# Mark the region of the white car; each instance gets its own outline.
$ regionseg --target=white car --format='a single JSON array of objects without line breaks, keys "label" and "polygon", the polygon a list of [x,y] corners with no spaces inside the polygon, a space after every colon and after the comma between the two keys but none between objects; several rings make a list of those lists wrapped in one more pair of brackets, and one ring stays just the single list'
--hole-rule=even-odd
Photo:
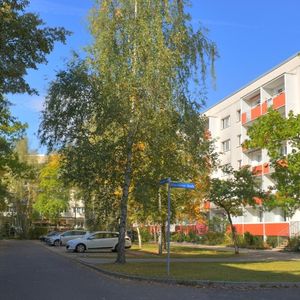
[{"label": "white car", "polygon": [[71,231],[66,231],[53,236],[51,236],[48,238],[47,239],[47,244],[57,246],[65,245],[67,242],[68,241],[74,239],[79,238],[83,236],[88,232],[84,230],[69,230]]},{"label": "white car", "polygon": [[[98,231],[92,233],[86,234],[84,237],[71,240],[67,242],[66,247],[67,251],[75,251],[81,253],[85,252],[87,250],[91,250],[108,249],[113,251],[117,251],[119,233],[117,232]],[[127,235],[125,238],[125,248],[131,248],[131,240]]]}]

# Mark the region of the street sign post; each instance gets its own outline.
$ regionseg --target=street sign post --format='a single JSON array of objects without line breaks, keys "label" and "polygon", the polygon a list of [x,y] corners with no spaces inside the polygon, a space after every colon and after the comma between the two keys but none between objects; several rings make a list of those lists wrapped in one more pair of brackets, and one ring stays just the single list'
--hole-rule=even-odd
[{"label": "street sign post", "polygon": [[164,178],[159,181],[159,185],[168,184],[168,207],[167,226],[167,274],[169,277],[170,271],[170,227],[171,209],[171,188],[176,188],[191,189],[195,189],[195,184],[193,183],[179,182],[173,182],[172,183],[171,178]]},{"label": "street sign post", "polygon": [[194,183],[178,182],[171,182],[171,188],[176,188],[191,189],[195,189],[195,185]]},{"label": "street sign post", "polygon": [[161,179],[159,182],[160,186],[161,185],[168,183],[170,180],[170,178],[163,178],[165,179]]}]

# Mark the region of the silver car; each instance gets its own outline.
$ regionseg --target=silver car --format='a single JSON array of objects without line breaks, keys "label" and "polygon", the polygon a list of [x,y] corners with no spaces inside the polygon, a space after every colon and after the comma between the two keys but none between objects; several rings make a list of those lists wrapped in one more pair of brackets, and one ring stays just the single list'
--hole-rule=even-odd
[{"label": "silver car", "polygon": [[68,241],[74,239],[79,238],[83,236],[88,232],[84,230],[69,230],[71,231],[66,231],[56,235],[52,236],[50,236],[47,240],[47,244],[57,246],[65,245],[67,242]]},{"label": "silver car", "polygon": [[[107,249],[113,251],[117,251],[119,232],[98,231],[96,232],[90,233],[81,238],[70,240],[66,243],[66,247],[67,251],[75,251],[81,253],[85,252],[87,250],[92,250]],[[131,240],[127,235],[125,238],[125,248],[131,248]]]}]

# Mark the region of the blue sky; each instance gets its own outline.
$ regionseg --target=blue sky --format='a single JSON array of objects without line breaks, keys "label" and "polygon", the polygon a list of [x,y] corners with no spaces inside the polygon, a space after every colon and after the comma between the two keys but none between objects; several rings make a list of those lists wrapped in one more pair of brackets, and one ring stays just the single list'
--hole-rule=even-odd
[{"label": "blue sky", "polygon": [[[296,53],[300,51],[300,0],[251,0],[246,1],[236,0],[192,0],[192,5],[190,9],[192,16],[192,22],[196,26],[199,22],[210,30],[209,37],[217,44],[220,57],[216,63],[216,70],[217,78],[215,91],[208,80],[208,94],[207,107],[212,105]],[[12,112],[23,122],[27,122],[29,126],[27,132],[30,148],[42,153],[47,151],[40,146],[36,134],[40,120],[40,113],[49,82],[54,79],[56,71],[60,70],[71,55],[72,50],[83,52],[83,48],[91,41],[88,30],[87,14],[94,2],[93,0],[31,0],[30,10],[38,13],[48,26],[62,26],[74,33],[68,39],[66,45],[57,44],[53,52],[48,57],[48,64],[39,66],[39,70],[29,72],[27,78],[31,85],[39,90],[40,96],[16,95],[9,98],[13,103]]]}]

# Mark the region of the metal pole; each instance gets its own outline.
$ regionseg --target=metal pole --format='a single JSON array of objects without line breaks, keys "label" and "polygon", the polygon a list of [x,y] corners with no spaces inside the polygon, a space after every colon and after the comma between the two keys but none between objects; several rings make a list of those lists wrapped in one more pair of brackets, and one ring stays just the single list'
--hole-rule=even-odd
[{"label": "metal pole", "polygon": [[170,273],[170,216],[171,210],[170,212],[171,202],[171,178],[168,178],[168,211],[167,228],[167,273],[168,277]]},{"label": "metal pole", "polygon": [[158,252],[160,256],[162,253],[162,220],[161,209],[162,211],[161,204],[161,197],[160,186],[159,188],[158,197],[158,201],[159,217],[159,231],[158,248]]}]

